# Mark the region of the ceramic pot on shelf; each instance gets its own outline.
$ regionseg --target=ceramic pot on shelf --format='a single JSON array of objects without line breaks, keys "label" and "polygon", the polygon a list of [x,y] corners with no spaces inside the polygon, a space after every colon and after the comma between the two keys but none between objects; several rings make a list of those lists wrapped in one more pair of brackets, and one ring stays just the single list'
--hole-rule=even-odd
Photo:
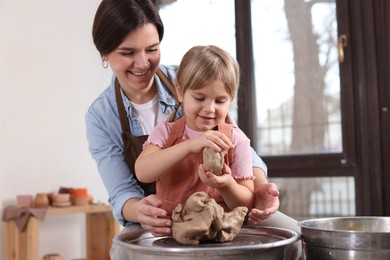
[{"label": "ceramic pot on shelf", "polygon": [[49,206],[49,199],[47,194],[45,193],[37,193],[34,200],[34,207],[37,208],[41,208]]}]

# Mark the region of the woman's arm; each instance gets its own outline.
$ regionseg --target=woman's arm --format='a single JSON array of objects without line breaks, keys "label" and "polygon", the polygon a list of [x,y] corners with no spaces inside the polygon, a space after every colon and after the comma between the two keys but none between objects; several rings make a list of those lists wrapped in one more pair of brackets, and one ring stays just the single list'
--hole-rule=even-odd
[{"label": "woman's arm", "polygon": [[[127,218],[122,215],[122,209],[125,203],[130,199],[142,199],[144,194],[142,189],[124,160],[123,151],[123,145],[120,133],[120,123],[112,120],[112,114],[105,115],[102,111],[108,110],[99,103],[95,103],[93,107],[89,109],[85,117],[86,123],[86,133],[90,152],[92,157],[96,162],[101,179],[109,195],[109,202],[112,208],[114,217],[122,225],[126,225],[127,221],[136,222],[134,218]],[[107,126],[116,126],[117,123],[118,132],[116,133],[111,129],[107,129]]]},{"label": "woman's arm", "polygon": [[[123,227],[127,222],[140,223],[143,228],[156,236],[163,236],[171,234],[171,229],[172,221],[164,218],[167,214],[166,210],[160,209],[161,203],[154,194],[144,198],[142,189],[138,184],[124,159],[120,146],[121,143],[118,135],[118,139],[115,139],[115,135],[110,135],[99,122],[98,117],[90,112],[86,117],[87,137],[91,154],[96,161],[100,175],[109,194],[109,201],[113,211],[114,216]],[[113,121],[110,125],[114,125]]]}]

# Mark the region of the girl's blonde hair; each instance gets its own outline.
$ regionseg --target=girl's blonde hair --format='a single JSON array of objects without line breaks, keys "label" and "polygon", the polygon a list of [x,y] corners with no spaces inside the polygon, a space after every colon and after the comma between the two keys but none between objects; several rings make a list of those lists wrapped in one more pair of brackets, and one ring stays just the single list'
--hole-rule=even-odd
[{"label": "girl's blonde hair", "polygon": [[200,89],[208,80],[221,80],[225,85],[228,93],[232,99],[235,97],[238,90],[240,77],[239,72],[239,66],[236,60],[226,51],[214,45],[210,45],[206,46],[194,46],[183,56],[176,77],[177,86],[182,93],[189,89]]}]

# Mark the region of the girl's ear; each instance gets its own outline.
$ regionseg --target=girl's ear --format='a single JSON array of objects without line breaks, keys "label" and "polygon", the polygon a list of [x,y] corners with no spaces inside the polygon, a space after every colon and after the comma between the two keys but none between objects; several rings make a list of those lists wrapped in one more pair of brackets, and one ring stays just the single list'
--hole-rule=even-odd
[{"label": "girl's ear", "polygon": [[176,84],[175,86],[177,95],[178,96],[178,100],[181,104],[182,103],[184,98],[184,94],[181,89],[179,85]]}]

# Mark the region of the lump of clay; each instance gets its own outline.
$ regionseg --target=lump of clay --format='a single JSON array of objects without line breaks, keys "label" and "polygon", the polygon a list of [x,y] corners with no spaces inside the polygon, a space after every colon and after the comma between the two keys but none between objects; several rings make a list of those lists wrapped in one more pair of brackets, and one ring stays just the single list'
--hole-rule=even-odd
[{"label": "lump of clay", "polygon": [[206,146],[203,150],[203,166],[206,171],[209,171],[217,175],[221,175],[224,164],[224,161],[225,151],[217,152]]},{"label": "lump of clay", "polygon": [[243,207],[238,207],[229,212],[225,213],[223,207],[218,204],[204,192],[194,192],[187,200],[185,205],[180,204],[173,210],[172,217],[173,222],[172,229],[173,238],[178,242],[182,244],[189,244],[196,245],[203,241],[229,242],[233,240],[239,232],[249,208]]}]

